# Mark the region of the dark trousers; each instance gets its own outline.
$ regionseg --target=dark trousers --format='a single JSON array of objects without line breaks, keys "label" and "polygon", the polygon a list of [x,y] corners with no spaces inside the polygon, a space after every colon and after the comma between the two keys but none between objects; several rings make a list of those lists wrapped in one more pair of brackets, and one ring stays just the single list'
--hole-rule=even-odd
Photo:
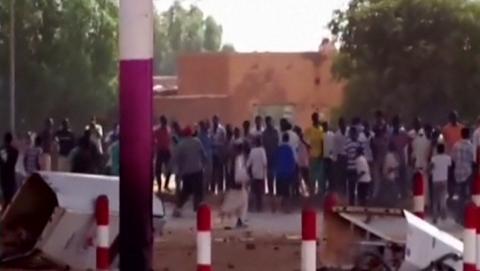
[{"label": "dark trousers", "polygon": [[274,195],[275,177],[275,168],[273,162],[269,162],[273,159],[268,159],[267,172],[267,180],[268,194],[272,196]]},{"label": "dark trousers", "polygon": [[265,181],[262,179],[254,179],[252,182],[252,189],[253,197],[254,207],[256,211],[261,212],[263,209],[263,196],[265,193]]},{"label": "dark trousers", "polygon": [[177,207],[182,208],[192,194],[194,198],[193,201],[194,210],[196,211],[203,199],[203,174],[202,171],[190,174],[186,174],[182,176],[182,188],[179,194]]},{"label": "dark trousers", "polygon": [[159,150],[156,155],[155,166],[155,173],[157,181],[158,187],[160,190],[162,187],[162,172],[163,174],[164,172],[166,181],[165,180],[164,188],[168,188],[170,180],[171,173],[170,170],[170,165],[169,165],[171,157],[171,154],[169,150]]},{"label": "dark trousers", "polygon": [[210,192],[214,194],[217,188],[218,193],[222,193],[224,190],[225,165],[225,161],[218,155],[214,155],[213,158],[212,180],[210,184]]},{"label": "dark trousers", "polygon": [[371,188],[371,184],[369,181],[368,183],[364,182],[358,182],[357,186],[357,190],[358,194],[357,193],[358,205],[361,206],[368,206],[369,204],[370,194]]},{"label": "dark trousers", "polygon": [[3,195],[4,199],[4,207],[10,204],[15,194],[17,188],[16,187],[16,182],[15,175],[9,176],[4,176],[1,176],[0,182]]},{"label": "dark trousers", "polygon": [[333,186],[335,191],[341,195],[345,195],[346,191],[346,172],[347,160],[346,156],[342,155],[339,155],[337,159],[338,160],[334,162],[334,184]]},{"label": "dark trousers", "polygon": [[346,194],[347,192],[348,201],[350,205],[355,205],[355,193],[357,180],[358,178],[356,170],[349,169],[347,172],[347,189]]},{"label": "dark trousers", "polygon": [[310,196],[314,196],[316,191],[315,190],[315,181],[312,180],[311,182],[310,177],[310,169],[307,167],[300,167],[300,175],[303,180],[307,186],[309,193]]},{"label": "dark trousers", "polygon": [[333,180],[333,163],[332,159],[328,158],[325,158],[324,161],[324,166],[325,180],[325,184],[327,188],[328,192],[332,190]]}]

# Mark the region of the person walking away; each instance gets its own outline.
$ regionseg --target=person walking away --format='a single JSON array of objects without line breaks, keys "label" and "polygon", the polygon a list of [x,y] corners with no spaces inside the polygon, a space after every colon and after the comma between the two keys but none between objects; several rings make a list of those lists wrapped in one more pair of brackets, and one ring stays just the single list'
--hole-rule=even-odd
[{"label": "person walking away", "polygon": [[270,196],[274,196],[274,191],[275,169],[275,155],[279,145],[279,132],[275,129],[272,118],[268,115],[265,119],[266,127],[262,134],[262,141],[266,152],[267,158],[267,183],[268,193]]},{"label": "person walking away", "polygon": [[42,170],[50,171],[52,168],[52,158],[53,148],[55,137],[54,126],[54,122],[52,118],[48,118],[45,122],[45,124],[44,128],[40,133],[39,131],[38,136],[40,136],[42,143],[42,150],[43,152],[42,157],[42,161],[41,165],[43,166]]},{"label": "person walking away", "polygon": [[397,179],[399,175],[399,168],[400,164],[399,159],[397,156],[397,151],[394,144],[390,143],[388,146],[388,150],[384,157],[382,169],[381,182],[379,188],[378,194],[376,195],[377,203],[380,206],[388,208],[389,207],[397,207],[397,203],[399,198],[398,183]]},{"label": "person walking away", "polygon": [[359,206],[368,206],[370,196],[371,186],[371,182],[372,180],[370,172],[370,167],[367,159],[364,153],[363,147],[359,147],[356,151],[356,164],[357,182],[358,198],[357,196]]},{"label": "person walking away", "polygon": [[258,212],[263,212],[263,196],[265,193],[265,180],[267,168],[267,158],[265,150],[262,145],[260,137],[255,137],[254,142],[254,146],[251,150],[249,154],[247,163],[247,167],[251,173],[252,184],[251,186],[254,198],[255,207]]},{"label": "person walking away", "polygon": [[[315,182],[311,180],[310,175],[310,159],[309,146],[305,139],[302,131],[300,127],[295,127],[295,131],[300,139],[300,143],[298,153],[298,165],[300,176],[299,176],[301,181],[303,179],[304,184],[308,191],[309,196],[315,196]],[[302,183],[300,181],[300,186],[303,187]]]},{"label": "person walking away", "polygon": [[213,157],[212,161],[213,163],[212,182],[210,186],[210,193],[215,194],[217,188],[217,193],[222,193],[224,190],[225,163],[225,151],[227,142],[226,139],[226,132],[224,128],[220,123],[218,116],[214,116],[212,119],[212,127]]},{"label": "person walking away", "polygon": [[470,132],[469,128],[462,128],[461,133],[461,140],[456,143],[453,148],[451,154],[453,160],[454,166],[454,177],[456,182],[457,194],[459,198],[460,206],[464,206],[468,199],[467,198],[471,182],[472,175],[474,166],[474,149],[473,145],[469,139],[470,137]]},{"label": "person walking away", "polygon": [[236,228],[244,228],[248,226],[245,224],[248,211],[248,205],[249,197],[247,187],[251,178],[249,175],[248,171],[249,149],[247,143],[244,142],[240,144],[235,144],[234,173],[234,183],[227,192],[223,203],[220,209],[220,217],[222,221],[226,216],[228,217],[235,215],[236,217]]},{"label": "person walking away", "polygon": [[261,116],[256,116],[254,120],[254,127],[251,129],[250,134],[252,136],[252,140],[255,141],[255,138],[261,138],[265,128],[263,125]]},{"label": "person walking away", "polygon": [[341,195],[346,195],[346,177],[347,163],[347,159],[345,151],[345,144],[348,137],[347,132],[347,128],[344,117],[341,117],[338,122],[338,128],[335,134],[334,141],[334,149],[333,151],[335,160],[334,165],[334,172],[335,176],[334,179],[334,186],[336,191]]},{"label": "person walking away", "polygon": [[193,203],[194,211],[197,210],[203,198],[203,172],[206,159],[206,155],[201,142],[198,138],[193,137],[193,132],[190,127],[186,127],[183,132],[184,137],[180,142],[175,150],[174,156],[177,167],[178,175],[181,176],[182,182],[182,189],[181,189],[176,208],[173,214],[174,217],[181,217],[181,210],[191,195],[193,195]]},{"label": "person walking away", "polygon": [[2,211],[9,205],[15,194],[17,189],[16,184],[16,179],[15,168],[19,154],[19,152],[13,144],[13,137],[11,133],[6,133],[4,136],[4,143],[0,151],[0,183],[3,194],[4,200]]},{"label": "person walking away", "polygon": [[373,159],[373,188],[372,197],[376,199],[378,195],[385,179],[384,176],[384,170],[385,172],[384,166],[388,149],[389,143],[389,139],[387,135],[386,126],[377,126],[376,130],[374,131],[374,135],[371,143]]},{"label": "person walking away", "polygon": [[[207,191],[211,181],[212,181],[213,154],[213,149],[212,145],[213,145],[212,139],[209,133],[207,124],[204,120],[199,123],[199,132],[198,137],[201,142],[203,147],[205,151],[206,157],[204,175],[204,180],[203,182],[204,186],[204,190]],[[227,184],[228,186],[228,181]]]},{"label": "person walking away", "polygon": [[355,191],[357,179],[356,159],[357,157],[357,149],[362,147],[358,139],[358,133],[356,127],[350,127],[349,132],[349,137],[346,142],[344,151],[345,151],[347,159],[347,195],[348,201],[350,205],[355,205]]},{"label": "person walking away", "polygon": [[[441,129],[441,133],[443,137],[444,141],[446,145],[446,153],[451,155],[453,150],[454,145],[462,139],[461,132],[464,127],[465,126],[458,121],[458,113],[455,111],[451,111],[448,116],[448,123]],[[447,185],[448,193],[450,200],[454,196],[455,192],[455,184],[457,183],[455,179],[454,168],[457,166],[454,164],[449,173],[449,177]]]},{"label": "person walking away", "polygon": [[300,142],[300,140],[297,134],[293,130],[292,124],[285,118],[280,119],[280,128],[282,132],[283,133],[287,133],[289,136],[289,140],[288,144],[292,149],[294,156],[296,164],[295,171],[295,177],[293,186],[292,195],[294,197],[298,197],[300,196],[300,192],[298,166],[298,153]]},{"label": "person walking away", "polygon": [[75,146],[75,136],[71,129],[69,120],[66,117],[62,122],[61,127],[55,134],[56,141],[58,142],[59,148],[59,153],[57,170],[63,172],[70,172],[70,167],[69,155],[72,150]]},{"label": "person walking away", "polygon": [[289,212],[290,208],[291,208],[290,203],[291,192],[296,178],[297,167],[295,158],[294,153],[289,143],[290,141],[290,137],[289,133],[282,133],[282,144],[278,148],[276,156],[276,163],[275,167],[277,188],[277,195],[279,196],[273,209],[274,213],[280,205],[284,212]]},{"label": "person walking away", "polygon": [[323,161],[325,181],[326,182],[327,190],[332,191],[333,183],[333,164],[335,159],[334,156],[334,146],[335,134],[329,129],[329,125],[326,121],[322,123],[322,127],[324,132],[324,142],[323,147],[324,161]]},{"label": "person walking away", "polygon": [[[162,115],[160,118],[160,125],[154,132],[154,141],[156,153],[155,168],[155,172],[159,193],[162,189],[168,192],[171,192],[169,187],[171,176],[170,166],[170,161],[172,157],[171,145],[172,146],[171,140],[172,136],[170,131],[168,127],[168,122],[166,117]],[[165,178],[165,182],[162,187],[162,176],[166,177]]]},{"label": "person walking away", "polygon": [[449,169],[452,165],[452,160],[450,156],[445,153],[445,147],[442,143],[437,146],[437,154],[432,157],[431,161],[432,183],[432,209],[433,221],[436,225],[440,216],[444,221],[447,216],[447,209],[446,205],[447,193],[447,185],[448,173]]},{"label": "person walking away", "polygon": [[320,122],[319,114],[316,112],[311,115],[312,126],[306,130],[305,135],[305,140],[309,147],[310,153],[310,161],[309,165],[310,171],[310,180],[305,180],[306,184],[312,182],[309,184],[310,190],[311,195],[316,195],[317,193],[315,190],[316,185],[318,185],[319,194],[324,194],[326,191],[326,183],[324,173],[324,164],[323,166],[324,155],[323,150],[324,146],[324,132]]},{"label": "person walking away", "polygon": [[413,169],[413,173],[418,172],[422,174],[424,180],[427,187],[426,191],[430,191],[429,195],[426,193],[428,203],[430,200],[431,190],[428,189],[429,185],[427,185],[429,182],[429,164],[431,149],[432,148],[430,140],[426,137],[424,129],[420,129],[415,133],[410,145],[411,145],[410,150],[410,155],[409,162]]},{"label": "person walking away", "polygon": [[111,174],[114,176],[119,176],[120,174],[120,141],[121,140],[117,139],[111,144],[109,149],[110,149],[111,169]]},{"label": "person walking away", "polygon": [[480,162],[480,115],[477,119],[476,124],[476,128],[473,134],[472,139],[474,147],[475,155],[476,168],[475,173],[478,174],[479,172],[480,166],[479,168]]},{"label": "person walking away", "polygon": [[30,141],[28,147],[25,151],[23,159],[24,166],[27,177],[41,170],[41,166],[42,146],[42,141],[41,137],[37,136],[35,139],[33,145],[30,139]]},{"label": "person walking away", "polygon": [[96,116],[92,116],[91,120],[88,126],[87,127],[88,130],[90,130],[91,137],[91,141],[95,144],[100,155],[103,155],[103,135],[103,127],[98,123],[97,118]]},{"label": "person walking away", "polygon": [[405,199],[409,195],[410,189],[409,180],[407,180],[407,161],[406,154],[410,140],[408,134],[404,130],[401,124],[400,116],[396,115],[392,120],[392,133],[390,139],[395,146],[400,165],[399,166],[399,175],[397,179],[399,190],[400,188],[401,197]]}]

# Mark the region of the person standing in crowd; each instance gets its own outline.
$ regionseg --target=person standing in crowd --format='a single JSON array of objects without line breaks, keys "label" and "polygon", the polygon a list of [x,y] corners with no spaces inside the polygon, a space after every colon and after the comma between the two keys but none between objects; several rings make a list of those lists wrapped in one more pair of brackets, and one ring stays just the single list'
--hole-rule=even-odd
[{"label": "person standing in crowd", "polygon": [[449,169],[452,165],[452,160],[450,156],[445,153],[445,147],[442,143],[437,146],[437,154],[432,157],[431,161],[432,183],[432,210],[433,220],[435,224],[438,222],[438,218],[446,219],[447,213],[446,198],[447,200],[447,185],[448,173]]},{"label": "person standing in crowd", "polygon": [[251,179],[248,172],[248,165],[247,167],[249,152],[247,143],[243,142],[240,144],[235,144],[234,172],[234,182],[227,192],[223,203],[220,209],[220,216],[222,220],[226,216],[235,215],[237,219],[236,222],[236,228],[244,228],[248,226],[245,224],[248,211],[248,203],[249,197],[247,188],[248,184]]},{"label": "person standing in crowd", "polygon": [[110,157],[111,161],[111,174],[114,176],[119,176],[120,174],[120,141],[119,139],[115,139],[111,144],[109,148]]},{"label": "person standing in crowd", "polygon": [[34,173],[40,171],[41,167],[42,145],[41,137],[37,136],[35,139],[33,145],[32,142],[31,137],[29,137],[29,141],[27,142],[27,146],[28,146],[24,153],[23,160],[25,171],[27,175],[27,177]]},{"label": "person standing in crowd", "polygon": [[267,168],[267,158],[265,150],[262,145],[261,138],[259,137],[255,137],[254,142],[254,146],[251,150],[249,154],[247,163],[247,167],[251,173],[252,182],[251,186],[254,198],[255,207],[258,212],[263,211],[263,196],[265,193],[265,180]]},{"label": "person standing in crowd", "polygon": [[254,120],[254,126],[250,132],[251,136],[252,136],[254,141],[256,140],[254,139],[258,137],[261,138],[263,133],[263,132],[265,128],[263,125],[261,116],[256,116]]},{"label": "person standing in crowd", "polygon": [[461,140],[456,143],[453,147],[451,154],[454,164],[454,173],[459,200],[462,205],[466,202],[474,166],[474,149],[473,145],[470,140],[470,132],[469,128],[462,128],[461,133]]},{"label": "person standing in crowd", "polygon": [[480,163],[480,116],[479,116],[476,121],[476,127],[472,136],[475,154],[475,161],[477,165],[476,172],[478,173],[479,168],[478,167]]},{"label": "person standing in crowd", "polygon": [[99,171],[99,164],[101,160],[101,155],[96,144],[92,142],[90,130],[85,130],[83,136],[79,140],[78,146],[74,149],[72,151],[70,155],[71,157],[72,172],[76,173],[93,174],[97,174]]},{"label": "person standing in crowd", "polygon": [[92,116],[91,120],[89,124],[86,129],[90,130],[91,140],[95,145],[100,155],[103,155],[103,128],[98,122],[96,116]]},{"label": "person standing in crowd", "polygon": [[374,120],[373,131],[385,131],[386,134],[388,131],[388,127],[383,111],[379,110],[376,110],[374,114]]},{"label": "person standing in crowd", "polygon": [[[200,121],[199,124],[199,130],[198,137],[202,144],[203,148],[204,148],[206,157],[204,173],[204,187],[205,191],[208,191],[208,187],[209,187],[212,176],[213,151],[212,142],[212,138],[211,138],[208,130],[208,126],[206,121]],[[228,136],[228,131],[227,133],[227,138]],[[228,187],[228,183],[227,181],[227,185]]]},{"label": "person standing in crowd", "polygon": [[370,172],[370,167],[367,159],[364,154],[363,147],[359,147],[356,151],[356,171],[357,175],[358,195],[358,205],[363,206],[368,206],[368,201],[370,197],[371,185],[372,178]]},{"label": "person standing in crowd", "polygon": [[182,208],[189,198],[193,193],[194,212],[197,210],[203,198],[203,172],[206,159],[206,154],[201,142],[198,138],[193,137],[193,132],[190,127],[186,127],[183,132],[183,138],[180,142],[175,150],[174,159],[175,157],[175,163],[177,167],[177,174],[182,178],[182,189],[181,189],[176,208],[173,214],[174,217],[180,217]]},{"label": "person standing in crowd", "polygon": [[310,160],[309,145],[306,141],[301,128],[297,126],[294,129],[300,139],[300,143],[298,151],[298,166],[299,172],[300,182],[299,186],[302,187],[301,182],[302,178],[306,186],[310,197],[315,195],[315,182],[311,181],[310,174],[310,164],[309,166]]},{"label": "person standing in crowd", "polygon": [[310,171],[310,180],[305,180],[306,183],[309,184],[310,190],[311,195],[316,195],[317,193],[315,189],[316,185],[318,184],[319,195],[326,192],[326,183],[324,173],[324,168],[323,164],[324,156],[323,150],[324,146],[324,132],[320,122],[319,114],[316,112],[311,115],[312,126],[306,130],[305,135],[305,139],[310,151],[310,159],[309,163]]},{"label": "person standing in crowd", "polygon": [[275,168],[275,155],[279,145],[279,133],[274,126],[271,116],[266,116],[265,121],[266,127],[262,134],[262,141],[266,152],[267,158],[267,182],[268,194],[273,197],[274,193]]},{"label": "person standing in crowd", "polygon": [[43,155],[42,156],[42,161],[41,165],[43,166],[42,170],[50,171],[52,168],[52,156],[53,148],[55,137],[54,126],[54,122],[52,118],[48,118],[45,122],[45,124],[44,129],[37,135],[41,137]]},{"label": "person standing in crowd", "polygon": [[377,202],[380,206],[389,207],[394,207],[397,205],[398,197],[399,197],[398,186],[399,169],[400,165],[399,159],[397,155],[398,153],[394,145],[391,141],[389,144],[388,142],[388,147],[387,151],[384,156],[384,160],[382,163],[382,172],[380,184],[378,193],[376,196]]},{"label": "person standing in crowd", "polygon": [[249,147],[251,147],[253,142],[252,140],[253,138],[252,134],[250,121],[246,120],[242,123],[242,130],[243,140],[247,143]]},{"label": "person standing in crowd", "polygon": [[347,163],[347,159],[345,151],[345,144],[347,140],[348,135],[347,134],[347,128],[345,120],[342,116],[338,121],[338,128],[335,133],[334,142],[334,151],[335,162],[334,169],[335,175],[334,182],[335,190],[342,195],[345,195],[346,191],[346,177]]},{"label": "person standing in crowd", "polygon": [[170,169],[170,161],[172,157],[171,143],[172,137],[171,133],[168,127],[168,122],[166,117],[162,115],[160,118],[160,125],[154,132],[154,141],[156,153],[155,168],[155,172],[158,188],[160,192],[162,189],[162,174],[165,178],[165,183],[163,189],[170,192],[169,186],[171,174]]},{"label": "person standing in crowd", "polygon": [[406,165],[407,160],[405,155],[410,141],[408,134],[404,130],[401,124],[400,117],[397,115],[392,118],[392,131],[390,139],[391,143],[393,143],[397,152],[396,156],[398,157],[399,163],[399,175],[397,179],[398,183],[398,188],[400,189],[401,197],[406,198],[410,190],[407,179],[407,163]]},{"label": "person standing in crowd", "polygon": [[[461,135],[461,131],[465,126],[458,121],[458,113],[455,111],[451,111],[448,116],[448,123],[441,129],[441,133],[443,137],[444,141],[446,145],[446,153],[450,155],[452,154],[452,151],[455,144],[462,139]],[[449,198],[453,197],[455,193],[455,185],[456,181],[455,179],[455,175],[453,171],[456,166],[455,164],[454,167],[450,169],[448,182],[447,187]]]},{"label": "person standing in crowd", "polygon": [[[4,137],[4,143],[0,151],[0,183],[3,194],[4,200],[3,208],[9,205],[15,194],[17,189],[16,184],[16,179],[15,168],[19,154],[19,152],[13,144],[13,137],[11,133],[6,133]],[[5,210],[5,208],[2,209]]]},{"label": "person standing in crowd", "polygon": [[294,183],[297,178],[296,175],[297,170],[296,169],[297,166],[293,150],[290,144],[290,137],[289,133],[282,133],[282,144],[278,148],[276,155],[276,162],[275,166],[276,178],[277,195],[278,195],[276,207],[273,209],[274,213],[279,205],[285,212],[289,212],[290,206],[289,202]]},{"label": "person standing in crowd", "polygon": [[430,155],[432,146],[430,141],[425,134],[425,130],[421,129],[416,132],[416,134],[411,143],[411,151],[410,162],[413,167],[415,172],[419,172],[423,174],[425,181],[427,178],[427,173],[429,157]]},{"label": "person standing in crowd", "polygon": [[72,150],[75,146],[75,134],[71,131],[70,124],[69,120],[66,118],[62,121],[61,128],[56,132],[55,137],[59,145],[59,150],[58,165],[57,167],[58,171],[69,172],[70,170],[70,166],[69,155]]},{"label": "person standing in crowd", "polygon": [[329,129],[329,125],[326,121],[322,123],[322,127],[324,132],[324,137],[323,150],[324,160],[323,164],[324,168],[324,173],[325,181],[329,190],[333,189],[332,188],[333,178],[333,164],[335,160],[334,153],[334,148],[335,134]]},{"label": "person standing in crowd", "polygon": [[217,188],[217,193],[222,193],[224,190],[225,163],[225,154],[227,145],[226,134],[225,128],[221,125],[218,116],[214,116],[212,119],[212,139],[213,147],[212,151],[213,157],[213,164],[212,181],[210,187],[210,192],[215,194]]},{"label": "person standing in crowd", "polygon": [[388,150],[389,142],[385,125],[376,125],[376,129],[374,132],[374,136],[371,143],[373,158],[373,178],[374,182],[373,189],[373,198],[376,198],[384,181],[384,173],[385,171],[384,166]]},{"label": "person standing in crowd", "polygon": [[293,128],[291,124],[286,118],[282,118],[280,122],[280,128],[282,133],[287,133],[289,136],[289,140],[288,144],[292,149],[294,156],[296,164],[295,170],[296,170],[294,182],[293,186],[292,195],[296,197],[300,196],[300,192],[298,168],[298,154],[300,142],[300,140],[297,134],[293,130]]},{"label": "person standing in crowd", "polygon": [[[241,144],[240,134],[240,130],[238,128],[237,130],[229,124],[227,124],[226,135],[225,159],[225,175],[226,189],[228,190],[234,186],[235,182],[234,170],[235,166],[235,158],[237,154],[237,150],[236,146]],[[238,143],[235,138],[239,139]]]},{"label": "person standing in crowd", "polygon": [[344,149],[345,154],[346,152],[347,162],[347,189],[346,194],[347,192],[348,201],[350,205],[355,205],[355,190],[358,177],[356,166],[357,149],[362,147],[358,139],[358,135],[357,128],[353,126],[349,128],[349,136],[345,144]]}]

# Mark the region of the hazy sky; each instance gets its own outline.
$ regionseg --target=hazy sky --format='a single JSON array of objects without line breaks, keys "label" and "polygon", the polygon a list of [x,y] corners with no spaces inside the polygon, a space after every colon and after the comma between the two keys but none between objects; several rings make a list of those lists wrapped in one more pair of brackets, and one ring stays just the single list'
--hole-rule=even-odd
[{"label": "hazy sky", "polygon": [[[195,3],[208,15],[212,15],[223,27],[224,32],[223,37],[223,43],[232,43],[238,51],[306,51],[317,50],[322,38],[329,35],[326,26],[331,17],[332,13],[335,9],[344,7],[348,0],[196,0],[183,2],[188,3]],[[154,0],[157,8],[161,11],[166,10],[175,0]]]}]

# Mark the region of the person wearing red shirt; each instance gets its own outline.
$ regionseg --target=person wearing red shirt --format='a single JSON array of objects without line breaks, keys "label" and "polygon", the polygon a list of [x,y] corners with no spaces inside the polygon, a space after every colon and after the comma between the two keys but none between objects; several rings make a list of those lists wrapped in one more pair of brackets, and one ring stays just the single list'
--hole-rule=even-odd
[{"label": "person wearing red shirt", "polygon": [[169,166],[170,160],[172,156],[171,149],[171,134],[167,124],[167,120],[165,116],[160,116],[160,125],[154,132],[154,140],[156,153],[155,172],[157,182],[159,190],[162,190],[162,173],[166,174],[165,175],[165,184],[163,187],[165,190],[169,191],[169,184],[171,173]]}]

